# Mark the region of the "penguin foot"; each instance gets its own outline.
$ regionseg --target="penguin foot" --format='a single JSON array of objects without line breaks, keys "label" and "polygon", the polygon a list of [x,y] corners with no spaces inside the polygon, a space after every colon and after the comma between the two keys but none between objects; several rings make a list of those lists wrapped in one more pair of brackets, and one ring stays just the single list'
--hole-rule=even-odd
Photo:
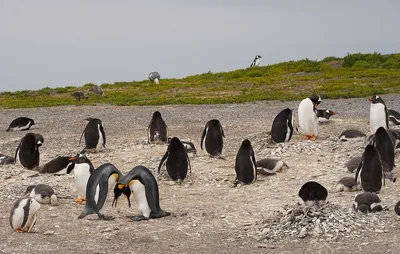
[{"label": "penguin foot", "polygon": [[314,135],[313,135],[309,138],[311,141],[315,141],[316,140],[316,136]]},{"label": "penguin foot", "polygon": [[135,216],[126,216],[133,221],[137,221],[148,220],[148,218],[147,218],[142,215],[139,215]]},{"label": "penguin foot", "polygon": [[110,216],[103,215],[99,218],[106,221],[113,220],[116,218],[112,216]]},{"label": "penguin foot", "polygon": [[20,233],[24,231],[20,228],[18,228],[17,227],[16,232]]},{"label": "penguin foot", "polygon": [[85,204],[86,202],[84,198],[80,197],[79,197],[75,199],[75,202],[78,203]]},{"label": "penguin foot", "polygon": [[309,138],[310,140],[310,136],[306,135],[304,135],[303,138],[308,140]]}]

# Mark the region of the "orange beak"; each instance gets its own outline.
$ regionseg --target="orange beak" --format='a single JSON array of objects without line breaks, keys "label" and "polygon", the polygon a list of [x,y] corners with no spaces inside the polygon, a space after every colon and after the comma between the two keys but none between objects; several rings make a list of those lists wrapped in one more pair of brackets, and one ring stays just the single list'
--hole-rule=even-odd
[{"label": "orange beak", "polygon": [[373,100],[372,96],[371,98],[368,99],[371,103]]},{"label": "orange beak", "polygon": [[76,159],[76,157],[73,157],[69,158],[69,161],[75,161]]},{"label": "orange beak", "polygon": [[336,112],[332,112],[332,115],[336,115],[338,113]]}]

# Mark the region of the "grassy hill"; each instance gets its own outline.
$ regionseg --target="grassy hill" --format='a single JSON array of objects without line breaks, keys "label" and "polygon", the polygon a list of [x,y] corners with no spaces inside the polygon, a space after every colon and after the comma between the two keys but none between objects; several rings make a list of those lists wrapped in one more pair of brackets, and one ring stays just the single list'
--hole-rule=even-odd
[{"label": "grassy hill", "polygon": [[[6,108],[39,107],[76,104],[89,105],[104,103],[115,105],[145,105],[239,103],[263,100],[288,100],[301,99],[315,93],[319,94],[323,98],[338,98],[365,97],[374,94],[400,93],[400,54],[382,55],[378,53],[372,54],[348,54],[345,58],[328,57],[320,61],[314,61],[306,59],[281,63],[249,69],[241,69],[229,72],[214,73],[210,72],[178,79],[161,79],[159,86],[149,81],[117,82],[113,84],[102,84],[101,86],[107,97],[95,95],[88,92],[95,84],[86,84],[81,87],[49,88],[33,91],[27,90],[15,92],[6,92],[0,93],[0,107]],[[84,91],[90,99],[77,102],[71,95],[75,91]]]}]

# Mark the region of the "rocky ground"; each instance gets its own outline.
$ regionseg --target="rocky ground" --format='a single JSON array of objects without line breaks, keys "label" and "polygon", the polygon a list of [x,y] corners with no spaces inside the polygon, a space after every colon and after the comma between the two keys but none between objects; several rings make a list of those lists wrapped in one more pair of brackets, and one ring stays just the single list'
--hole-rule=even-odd
[{"label": "rocky ground", "polygon": [[[166,145],[148,145],[146,135],[147,125],[154,111],[159,109],[169,128],[170,135],[193,142],[198,150],[197,155],[190,155],[193,173],[179,186],[169,181],[165,175],[158,176],[161,207],[173,215],[160,219],[137,222],[130,221],[125,215],[137,214],[134,199],[129,210],[126,200],[120,200],[117,208],[111,208],[112,196],[108,197],[106,214],[116,216],[114,221],[99,221],[96,216],[89,216],[81,220],[77,219],[84,206],[74,202],[76,194],[72,175],[28,177],[35,173],[24,169],[20,164],[0,166],[0,218],[0,252],[9,253],[31,252],[36,253],[61,252],[94,253],[259,253],[269,251],[276,253],[398,253],[400,248],[399,240],[400,224],[392,208],[400,198],[398,184],[387,181],[379,196],[387,207],[380,213],[365,215],[350,210],[355,197],[359,192],[336,192],[334,186],[341,177],[353,175],[346,172],[345,163],[352,157],[362,155],[364,141],[342,142],[336,138],[347,128],[357,128],[368,133],[369,103],[366,98],[352,99],[324,100],[319,107],[337,111],[338,115],[332,116],[331,121],[320,126],[320,137],[314,142],[303,140],[299,132],[295,134],[289,143],[276,145],[268,143],[268,136],[274,116],[286,107],[296,109],[299,102],[281,102],[277,101],[246,104],[224,105],[137,107],[121,107],[102,105],[6,110],[0,110],[0,129],[5,130],[10,122],[18,116],[27,116],[35,119],[36,125],[30,131],[44,135],[44,145],[40,148],[42,165],[59,155],[74,155],[84,147],[77,143],[86,124],[85,117],[97,117],[103,120],[107,138],[106,151],[87,155],[96,167],[109,161],[124,173],[140,163],[155,172],[159,162],[166,150]],[[15,233],[7,222],[13,201],[22,196],[27,186],[35,183],[46,183],[54,188],[60,199],[60,206],[42,205],[34,233]],[[234,163],[237,150],[245,137],[251,140],[256,153],[256,159],[271,157],[283,159],[290,168],[274,176],[259,176],[254,184],[237,188],[231,187],[235,176]],[[308,180],[318,181],[329,190],[328,205],[319,211],[304,214],[292,212],[299,209],[298,189]],[[200,149],[200,140],[205,123],[212,118],[220,119],[226,136],[223,154],[225,160],[211,158]],[[2,132],[0,134],[0,153],[13,155],[20,139],[26,132]],[[400,95],[382,96],[389,107],[400,111]],[[400,160],[397,154],[396,163]]]}]

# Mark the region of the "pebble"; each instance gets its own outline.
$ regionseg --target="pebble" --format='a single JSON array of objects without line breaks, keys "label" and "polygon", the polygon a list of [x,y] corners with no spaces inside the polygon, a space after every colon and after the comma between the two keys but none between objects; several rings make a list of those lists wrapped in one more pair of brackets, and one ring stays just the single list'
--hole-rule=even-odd
[{"label": "pebble", "polygon": [[51,230],[47,230],[49,231],[46,231],[42,234],[47,235],[53,235],[55,232]]}]

